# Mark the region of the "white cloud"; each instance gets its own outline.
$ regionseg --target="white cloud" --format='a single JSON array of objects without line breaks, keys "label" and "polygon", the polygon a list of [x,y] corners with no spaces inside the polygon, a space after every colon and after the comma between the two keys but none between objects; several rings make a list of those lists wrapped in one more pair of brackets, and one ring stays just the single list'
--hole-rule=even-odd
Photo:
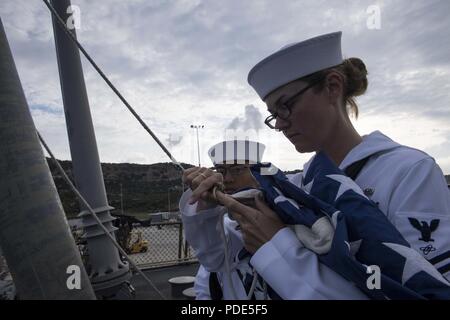
[{"label": "white cloud", "polygon": [[[450,7],[449,1],[340,1],[238,1],[164,0],[102,1],[72,0],[81,10],[81,29],[77,31],[79,39],[94,59],[163,142],[171,135],[182,137],[179,143],[172,143],[171,150],[179,161],[197,163],[196,138],[190,124],[205,124],[200,133],[202,163],[206,164],[208,147],[224,137],[226,128],[234,118],[243,121],[246,117],[245,106],[252,105],[262,113],[261,120],[266,116],[265,107],[246,82],[247,73],[256,62],[284,45],[323,33],[343,30],[343,52],[347,57],[358,56],[364,60],[369,70],[369,90],[360,100],[360,119],[355,124],[362,134],[379,129],[401,143],[424,149],[434,157],[446,173],[450,173],[450,152],[447,128],[450,117],[450,63],[449,21],[447,17]],[[50,14],[41,1],[16,0],[0,2],[0,14],[10,42],[21,79],[36,124],[58,157],[65,159],[70,158],[64,119]],[[106,162],[120,162],[125,161],[147,163],[169,161],[165,155],[107,87],[89,64],[82,58],[86,82],[101,159]],[[267,145],[265,158],[286,169],[300,168],[310,155],[300,155],[280,134],[263,127],[258,133],[260,140]],[[367,30],[367,6],[380,5],[381,30]]]}]

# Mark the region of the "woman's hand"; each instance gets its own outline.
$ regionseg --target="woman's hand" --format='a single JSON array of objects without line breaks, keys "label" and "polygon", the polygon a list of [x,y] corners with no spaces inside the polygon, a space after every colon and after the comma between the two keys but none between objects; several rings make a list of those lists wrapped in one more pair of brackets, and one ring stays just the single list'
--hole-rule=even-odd
[{"label": "woman's hand", "polygon": [[283,223],[279,218],[276,213],[267,206],[261,198],[255,196],[256,209],[240,203],[231,197],[221,193],[217,193],[217,198],[221,204],[228,208],[229,212],[239,223],[243,237],[245,247],[250,253],[254,254],[262,245],[271,240],[274,235],[281,229],[285,227]]},{"label": "woman's hand", "polygon": [[198,201],[197,210],[198,211],[210,208],[216,206],[218,203],[214,198],[212,194],[212,190],[214,186],[221,185],[223,184],[223,176],[219,173],[217,173],[209,169],[201,167],[194,167],[188,169],[184,171],[182,179],[184,183],[188,185],[193,192],[189,204],[193,204]]}]

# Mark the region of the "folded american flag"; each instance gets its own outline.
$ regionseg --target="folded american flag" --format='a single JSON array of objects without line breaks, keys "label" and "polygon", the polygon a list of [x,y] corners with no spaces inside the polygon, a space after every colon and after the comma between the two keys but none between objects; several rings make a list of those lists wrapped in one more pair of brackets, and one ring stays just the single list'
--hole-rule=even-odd
[{"label": "folded american flag", "polygon": [[[376,299],[450,299],[450,284],[431,264],[412,248],[400,233],[388,220],[375,203],[367,198],[356,183],[344,174],[324,153],[317,153],[310,164],[303,181],[304,189],[301,189],[290,182],[284,174],[270,163],[259,164],[252,167],[252,172],[264,192],[266,201],[286,225],[301,225],[304,230],[316,230],[315,222],[327,220],[332,224],[328,245],[323,241],[321,250],[316,252],[320,261],[357,286],[371,298]],[[376,287],[368,286],[368,280],[374,269],[369,266],[377,266],[380,271],[380,285]],[[268,170],[275,174],[267,174]]]}]

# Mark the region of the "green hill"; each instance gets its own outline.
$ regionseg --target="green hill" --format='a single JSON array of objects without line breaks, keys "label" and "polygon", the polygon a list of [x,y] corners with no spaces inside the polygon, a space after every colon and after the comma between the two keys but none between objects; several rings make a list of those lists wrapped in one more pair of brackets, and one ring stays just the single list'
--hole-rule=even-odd
[{"label": "green hill", "polygon": [[[181,170],[171,163],[160,163],[148,165],[132,164],[127,163],[121,164],[102,163],[102,168],[108,200],[110,205],[120,212],[121,208],[121,199],[124,211],[131,214],[178,210],[178,202],[182,192]],[[47,160],[51,171],[62,203],[67,216],[72,217],[76,216],[80,211],[78,201],[61,176],[52,161]],[[74,180],[71,161],[60,161],[61,165],[73,182]],[[186,164],[181,164],[186,168],[192,167],[192,165]]]},{"label": "green hill", "polygon": [[[122,199],[124,212],[131,214],[147,213],[163,211],[173,211],[178,210],[178,204],[182,191],[181,170],[171,163],[160,163],[147,165],[124,163],[119,164],[103,163],[102,168],[109,204],[114,207],[120,212]],[[68,187],[52,162],[47,159],[60,197],[65,211],[68,217],[75,217],[80,211],[78,202],[73,193]],[[72,166],[71,161],[60,161],[60,163],[73,182]],[[192,167],[192,165],[182,163],[183,167],[187,168]],[[296,173],[301,172],[298,170],[284,172],[287,173]],[[446,180],[450,185],[450,175],[446,175]]]}]

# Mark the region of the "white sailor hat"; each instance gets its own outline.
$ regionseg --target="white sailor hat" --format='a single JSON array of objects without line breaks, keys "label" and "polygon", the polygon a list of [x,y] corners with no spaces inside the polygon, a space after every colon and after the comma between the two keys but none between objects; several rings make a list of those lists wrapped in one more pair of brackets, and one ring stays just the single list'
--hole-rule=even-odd
[{"label": "white sailor hat", "polygon": [[230,140],[221,142],[213,146],[209,149],[208,153],[214,165],[219,164],[243,164],[247,162],[253,164],[260,163],[265,149],[265,145],[261,143],[253,141],[247,140]]},{"label": "white sailor hat", "polygon": [[262,100],[266,98],[268,94],[280,87],[293,81],[321,70],[341,64],[343,61],[341,49],[341,31],[319,36],[300,42],[286,46],[262,60],[251,69],[248,75],[248,82],[255,90]]}]

